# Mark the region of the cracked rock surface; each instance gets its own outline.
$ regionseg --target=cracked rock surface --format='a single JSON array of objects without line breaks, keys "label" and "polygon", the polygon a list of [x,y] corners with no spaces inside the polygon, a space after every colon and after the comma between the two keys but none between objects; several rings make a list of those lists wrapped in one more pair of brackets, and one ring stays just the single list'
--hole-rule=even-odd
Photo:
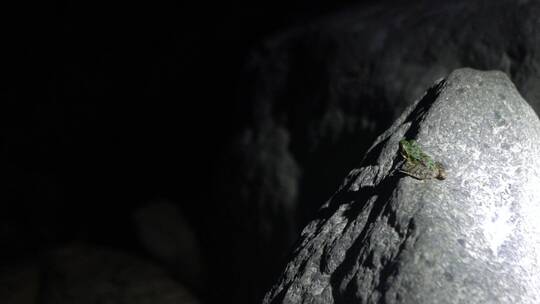
[{"label": "cracked rock surface", "polygon": [[[338,190],[319,211],[318,216],[306,226],[289,262],[278,281],[265,296],[263,303],[528,303],[540,303],[540,190],[540,120],[503,72],[482,72],[471,69],[458,69],[427,91],[425,95],[406,110],[388,130],[378,137],[365,156],[359,168],[352,170]],[[397,172],[399,162],[398,143],[401,138],[416,139],[425,152],[444,164],[447,169],[447,180],[417,180]]]}]

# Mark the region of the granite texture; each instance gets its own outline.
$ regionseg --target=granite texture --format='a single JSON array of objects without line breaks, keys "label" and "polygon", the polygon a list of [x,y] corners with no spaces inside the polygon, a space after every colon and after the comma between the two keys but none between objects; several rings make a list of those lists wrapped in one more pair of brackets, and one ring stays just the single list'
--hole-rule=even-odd
[{"label": "granite texture", "polygon": [[[540,214],[540,120],[506,75],[499,71],[482,72],[471,69],[460,69],[451,73],[446,80],[440,81],[401,115],[388,130],[378,137],[365,156],[359,168],[353,169],[338,190],[319,211],[317,217],[306,226],[290,260],[278,281],[266,295],[263,303],[478,303],[539,303],[540,297],[540,225],[537,219]],[[446,166],[447,180],[418,180],[399,173],[398,141],[403,138],[416,139],[426,152]]]}]

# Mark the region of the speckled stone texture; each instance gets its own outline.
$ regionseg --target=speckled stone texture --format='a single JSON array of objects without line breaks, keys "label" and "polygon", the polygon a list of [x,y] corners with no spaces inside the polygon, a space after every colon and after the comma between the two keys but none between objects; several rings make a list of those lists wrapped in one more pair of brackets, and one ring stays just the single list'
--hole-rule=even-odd
[{"label": "speckled stone texture", "polygon": [[[479,303],[540,303],[540,158],[540,120],[503,72],[482,72],[470,69],[459,69],[427,91],[425,95],[406,110],[394,124],[376,140],[365,156],[360,167],[351,171],[339,189],[320,210],[316,218],[306,226],[291,259],[280,278],[265,297],[263,303]],[[426,152],[447,166],[447,180],[417,180],[396,172],[399,161],[398,143],[403,137],[417,140]]]},{"label": "speckled stone texture", "polygon": [[[218,184],[224,189],[219,196],[220,205],[227,207],[242,226],[235,230],[224,233],[223,240],[233,235],[239,244],[231,249],[230,267],[219,281],[228,280],[230,272],[239,272],[234,276],[245,279],[232,285],[242,287],[239,294],[246,295],[246,285],[267,286],[263,279],[278,276],[272,270],[282,267],[280,263],[301,230],[321,206],[322,198],[329,197],[349,170],[354,167],[373,141],[397,119],[401,113],[435,81],[462,67],[504,71],[535,110],[540,112],[540,1],[505,0],[491,1],[460,0],[444,1],[435,0],[391,1],[379,0],[348,6],[341,11],[272,35],[257,45],[247,60],[245,77],[241,82],[242,111],[249,117],[244,130],[238,134],[222,162],[224,175]],[[250,302],[261,300],[259,292]],[[241,172],[232,179],[229,172]]]}]

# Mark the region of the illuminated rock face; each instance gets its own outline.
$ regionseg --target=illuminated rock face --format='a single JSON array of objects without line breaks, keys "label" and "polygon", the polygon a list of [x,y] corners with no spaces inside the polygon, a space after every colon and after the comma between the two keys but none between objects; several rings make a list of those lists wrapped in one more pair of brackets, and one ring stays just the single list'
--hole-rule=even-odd
[{"label": "illuminated rock face", "polygon": [[[233,210],[234,220],[223,217],[226,228],[234,221],[242,225],[223,234],[222,240],[233,234],[238,245],[232,248],[227,270],[217,272],[225,275],[217,281],[227,281],[233,271],[243,282],[233,284],[241,296],[246,295],[245,285],[258,292],[249,300],[260,299],[262,287],[267,288],[267,278],[273,278],[299,232],[351,168],[355,166],[377,136],[390,126],[411,102],[436,80],[449,74],[455,69],[466,66],[484,70],[501,70],[509,75],[528,102],[540,113],[540,1],[485,1],[455,0],[451,1],[389,1],[368,1],[366,5],[346,7],[343,11],[272,36],[258,44],[248,59],[241,91],[242,109],[250,119],[246,127],[231,144],[231,152],[224,153],[224,177],[218,184],[228,196],[219,194],[220,205]],[[230,172],[241,172],[231,179]]]},{"label": "illuminated rock face", "polygon": [[[445,81],[438,83],[403,113],[399,119],[377,139],[365,156],[359,168],[352,170],[339,189],[320,210],[317,217],[306,226],[292,257],[278,281],[266,295],[263,303],[540,303],[540,150],[540,121],[505,74],[498,72],[481,72],[470,69],[455,70]],[[415,139],[427,153],[446,167],[446,180],[417,180],[397,172],[400,159],[398,143],[402,138]]]}]

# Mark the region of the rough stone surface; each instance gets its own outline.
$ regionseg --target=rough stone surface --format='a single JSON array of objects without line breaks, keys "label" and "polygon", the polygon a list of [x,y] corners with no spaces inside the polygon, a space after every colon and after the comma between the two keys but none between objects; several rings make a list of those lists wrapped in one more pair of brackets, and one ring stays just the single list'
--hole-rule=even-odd
[{"label": "rough stone surface", "polygon": [[[538,113],[540,106],[540,53],[540,2],[507,0],[497,1],[425,1],[379,1],[348,8],[344,11],[277,34],[260,43],[248,60],[242,89],[245,109],[250,119],[245,130],[238,135],[225,161],[226,172],[243,171],[232,181],[229,174],[219,183],[232,193],[226,203],[239,218],[251,218],[245,224],[253,232],[260,223],[270,223],[259,238],[263,248],[273,248],[272,252],[246,260],[242,257],[240,261],[257,268],[259,264],[271,265],[276,259],[276,252],[288,253],[290,242],[320,207],[321,197],[328,197],[350,168],[357,165],[358,155],[363,155],[376,136],[385,130],[409,104],[437,79],[445,77],[456,68],[467,66],[483,70],[497,69],[507,73]],[[280,150],[270,162],[256,153],[269,154],[277,149],[272,143],[279,143]],[[239,257],[255,245],[247,243],[235,253]],[[275,175],[288,183],[287,187],[275,187]],[[257,275],[267,277],[273,275],[262,270]],[[248,280],[253,283],[251,275],[239,274]],[[292,235],[282,233],[293,230]]]},{"label": "rough stone surface", "polygon": [[[281,277],[264,299],[265,303],[540,303],[540,225],[538,219],[540,209],[540,121],[505,74],[498,72],[481,72],[470,69],[459,69],[432,88],[419,100],[405,111],[395,123],[376,140],[363,159],[360,168],[352,170],[340,188],[321,209],[318,215],[303,231],[299,244]],[[397,173],[398,141],[404,137],[416,139],[425,151],[447,167],[447,180],[419,180]]]}]

